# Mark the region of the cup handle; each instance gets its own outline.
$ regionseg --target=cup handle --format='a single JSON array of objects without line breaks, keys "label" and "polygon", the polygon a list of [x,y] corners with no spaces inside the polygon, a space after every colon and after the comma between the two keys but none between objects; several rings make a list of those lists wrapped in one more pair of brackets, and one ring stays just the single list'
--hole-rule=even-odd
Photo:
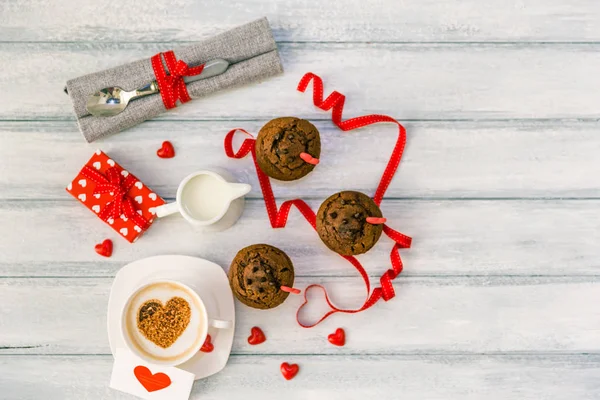
[{"label": "cup handle", "polygon": [[212,327],[219,329],[228,329],[232,327],[233,325],[232,321],[219,320],[215,319],[209,319],[209,325]]},{"label": "cup handle", "polygon": [[174,202],[172,203],[166,204],[156,207],[155,210],[157,217],[161,218],[162,217],[170,215],[174,213],[179,212],[179,208],[178,203]]}]

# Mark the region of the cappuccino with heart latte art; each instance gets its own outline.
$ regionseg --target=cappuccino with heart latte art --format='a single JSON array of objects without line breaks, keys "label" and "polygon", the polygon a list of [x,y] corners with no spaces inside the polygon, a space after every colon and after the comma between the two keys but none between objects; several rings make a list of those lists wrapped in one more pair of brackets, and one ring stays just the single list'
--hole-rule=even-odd
[{"label": "cappuccino with heart latte art", "polygon": [[131,349],[143,358],[153,362],[176,365],[179,360],[185,360],[197,352],[204,341],[207,333],[207,318],[205,309],[198,297],[190,288],[176,282],[167,281],[148,284],[137,290],[130,298],[123,312],[123,323],[125,339]]}]

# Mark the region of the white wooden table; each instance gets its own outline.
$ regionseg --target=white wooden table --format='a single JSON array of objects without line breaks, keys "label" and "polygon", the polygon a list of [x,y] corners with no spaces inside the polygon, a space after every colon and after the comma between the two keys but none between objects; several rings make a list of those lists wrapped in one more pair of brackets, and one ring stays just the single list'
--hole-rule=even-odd
[{"label": "white wooden table", "polygon": [[[233,352],[226,370],[195,385],[192,399],[482,399],[588,400],[600,398],[600,122],[600,3],[596,0],[423,0],[331,1],[253,0],[249,1],[135,0],[108,3],[91,0],[7,0],[0,5],[0,399],[122,399],[131,397],[108,389],[112,359],[107,342],[105,313],[112,277],[125,263],[148,256],[173,253],[201,256],[227,267],[238,248],[261,241],[284,248],[296,263],[299,287],[315,282],[326,283],[341,305],[358,305],[365,299],[360,279],[349,264],[327,250],[295,210],[286,229],[274,231],[269,226],[251,160],[229,160],[221,150],[224,132],[239,126],[255,132],[274,116],[293,115],[308,118],[322,131],[323,162],[309,178],[295,184],[274,186],[279,200],[302,195],[316,208],[328,194],[347,188],[372,194],[397,133],[390,124],[342,134],[306,95],[294,91],[299,78],[308,70],[320,74],[328,93],[335,88],[348,96],[345,117],[377,112],[392,115],[405,123],[409,134],[406,155],[381,207],[393,226],[414,237],[413,248],[402,252],[406,271],[395,282],[397,297],[357,316],[337,316],[309,331],[295,325],[294,312],[302,299],[293,297],[275,311],[259,312],[237,304],[238,325]],[[127,132],[87,146],[76,128],[63,84],[69,78],[129,61],[205,37],[265,15],[271,19],[286,73],[261,84],[219,94],[179,108]],[[98,146],[168,199],[173,197],[179,179],[200,167],[218,164],[254,186],[245,214],[236,226],[221,234],[201,235],[175,217],[161,221],[133,246],[122,241],[62,189]],[[387,238],[362,259],[374,278],[387,268],[390,243]],[[347,328],[348,346],[337,349],[326,342],[326,335],[339,326]],[[116,240],[112,259],[96,256],[92,246],[107,236]],[[177,157],[161,161],[153,154],[165,138],[176,144]],[[253,325],[262,326],[270,339],[258,348],[245,341]],[[282,361],[300,363],[301,373],[289,383],[277,371]]]}]

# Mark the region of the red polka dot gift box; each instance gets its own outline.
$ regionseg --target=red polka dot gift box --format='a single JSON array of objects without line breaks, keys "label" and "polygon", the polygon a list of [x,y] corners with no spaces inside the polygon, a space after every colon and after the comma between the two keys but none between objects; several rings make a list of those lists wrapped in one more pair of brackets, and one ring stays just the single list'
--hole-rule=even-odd
[{"label": "red polka dot gift box", "polygon": [[155,212],[156,207],[165,204],[164,200],[160,197],[128,171],[124,169],[101,150],[97,150],[73,180],[66,189],[69,193],[128,241],[132,243],[140,237],[151,225],[156,217]]}]

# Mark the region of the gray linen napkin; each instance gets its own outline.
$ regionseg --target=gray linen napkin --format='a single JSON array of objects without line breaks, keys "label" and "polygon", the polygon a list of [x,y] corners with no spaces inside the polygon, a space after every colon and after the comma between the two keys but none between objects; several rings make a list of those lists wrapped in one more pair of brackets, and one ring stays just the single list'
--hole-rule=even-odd
[{"label": "gray linen napkin", "polygon": [[[187,88],[192,100],[220,90],[257,81],[282,73],[283,69],[277,52],[277,48],[267,19],[263,18],[220,34],[190,46],[174,50],[177,59],[181,59],[191,66],[198,65],[217,58],[225,59],[232,64],[223,74],[203,80],[188,83]],[[111,86],[119,86],[126,90],[132,90],[155,80],[150,58],[148,58],[102,71],[83,76],[67,81],[66,88],[71,99],[80,130],[89,143],[107,135],[116,133],[152,118],[166,111],[160,94],[143,97],[131,102],[122,113],[111,117],[94,117],[87,112],[86,103],[88,96],[103,88]]]}]

